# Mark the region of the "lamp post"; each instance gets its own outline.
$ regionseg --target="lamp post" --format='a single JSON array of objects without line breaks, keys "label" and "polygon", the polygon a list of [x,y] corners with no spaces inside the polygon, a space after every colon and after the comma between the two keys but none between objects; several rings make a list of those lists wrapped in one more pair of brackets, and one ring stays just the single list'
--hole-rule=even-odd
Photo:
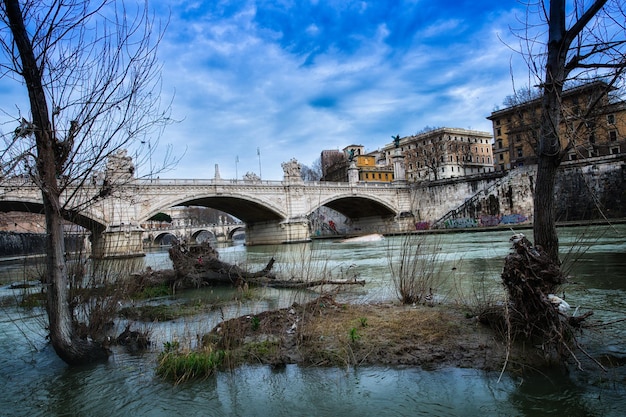
[{"label": "lamp post", "polygon": [[262,179],[261,162],[261,158],[260,149],[261,148],[257,147],[257,152],[259,163],[259,178]]},{"label": "lamp post", "polygon": [[149,140],[143,140],[140,142],[143,146],[144,145],[147,143],[148,147],[149,167],[149,177],[151,181],[152,179],[152,158],[151,145]]},{"label": "lamp post", "polygon": [[235,181],[238,181],[238,168],[239,158],[237,154],[235,161],[236,167],[236,174]]}]

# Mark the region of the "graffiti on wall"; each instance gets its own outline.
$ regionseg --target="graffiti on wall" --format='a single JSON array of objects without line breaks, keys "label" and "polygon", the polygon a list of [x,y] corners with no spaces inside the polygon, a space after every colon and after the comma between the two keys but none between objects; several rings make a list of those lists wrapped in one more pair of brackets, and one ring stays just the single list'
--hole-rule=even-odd
[{"label": "graffiti on wall", "polygon": [[309,221],[310,231],[313,236],[321,237],[326,236],[347,234],[349,226],[349,219],[339,213],[325,207],[322,207],[309,215]]},{"label": "graffiti on wall", "polygon": [[426,230],[430,229],[430,223],[425,221],[423,221],[415,223],[415,226],[416,230]]},{"label": "graffiti on wall", "polygon": [[528,221],[527,217],[521,214],[512,214],[500,216],[488,215],[482,215],[478,219],[466,217],[446,220],[444,223],[444,228],[460,228],[483,227],[491,227],[501,225],[508,225],[524,223]]}]

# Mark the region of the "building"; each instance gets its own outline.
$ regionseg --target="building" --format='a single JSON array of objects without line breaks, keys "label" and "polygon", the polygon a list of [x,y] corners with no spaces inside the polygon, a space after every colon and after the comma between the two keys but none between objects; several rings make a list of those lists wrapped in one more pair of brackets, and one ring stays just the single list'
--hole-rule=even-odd
[{"label": "building", "polygon": [[[321,153],[320,159],[322,171],[322,181],[347,181],[347,172],[345,173],[341,172],[337,173],[333,172],[338,169],[339,165],[343,164],[346,158],[345,154],[339,150],[323,150]],[[341,176],[341,179],[335,180],[335,175]]]},{"label": "building", "polygon": [[477,131],[457,128],[449,128],[443,127],[430,130],[411,136],[400,138],[397,147],[395,142],[388,144],[382,149],[388,166],[392,166],[392,160],[397,148],[403,157],[407,181],[416,182],[461,177],[493,171],[492,140],[492,135],[488,132]]},{"label": "building", "polygon": [[[562,95],[563,110],[559,132],[565,160],[575,160],[623,153],[626,149],[625,135],[626,129],[626,102],[612,96],[611,88],[605,82],[593,82],[565,90]],[[537,163],[536,149],[539,137],[541,98],[536,98],[501,110],[494,111],[487,119],[492,121],[494,137],[493,153],[497,170],[505,171],[520,166]]]},{"label": "building", "polygon": [[341,151],[322,151],[321,157],[323,176],[322,181],[348,182],[348,170],[353,162],[358,172],[358,182],[392,182],[394,178],[393,169],[391,165],[380,164],[379,152],[375,151],[370,153],[365,153],[363,145],[349,145]]}]

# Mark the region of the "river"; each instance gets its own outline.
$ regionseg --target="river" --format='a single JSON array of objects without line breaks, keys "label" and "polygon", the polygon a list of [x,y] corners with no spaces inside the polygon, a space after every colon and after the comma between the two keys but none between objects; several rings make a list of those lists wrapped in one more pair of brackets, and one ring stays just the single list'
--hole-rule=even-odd
[{"label": "river", "polygon": [[[572,277],[564,289],[567,302],[581,311],[594,310],[593,320],[618,321],[614,325],[590,331],[582,340],[592,356],[609,355],[614,361],[605,374],[585,360],[583,371],[559,372],[523,375],[450,368],[437,370],[379,367],[339,368],[308,368],[291,365],[278,369],[261,366],[247,366],[200,381],[174,386],[154,376],[155,358],[164,341],[187,338],[213,327],[221,318],[216,314],[162,324],[146,324],[155,342],[152,352],[132,355],[118,348],[107,363],[78,369],[68,368],[46,343],[43,317],[40,311],[18,309],[11,301],[14,291],[8,288],[9,283],[23,280],[24,264],[0,263],[0,367],[0,416],[362,416],[374,414],[396,416],[434,415],[439,416],[622,416],[626,407],[626,324],[620,321],[626,318],[626,225],[581,227],[559,229],[564,264]],[[254,267],[264,265],[272,255],[281,274],[297,276],[323,274],[336,278],[355,277],[368,281],[366,286],[351,289],[337,297],[354,302],[381,302],[393,300],[395,296],[389,272],[389,259],[405,241],[400,237],[390,237],[382,241],[365,244],[342,244],[327,240],[301,245],[265,246],[234,246],[218,248],[222,259]],[[500,294],[499,274],[509,247],[510,230],[436,235],[425,238],[436,248],[437,270],[441,279],[434,288],[438,302],[459,302],[484,294]],[[259,289],[251,302],[235,301],[236,292],[229,290],[203,289],[172,297],[172,302],[185,297],[199,297],[224,301],[230,300],[221,313],[228,317],[286,306],[293,301],[313,297],[309,292]],[[166,251],[155,251],[138,262],[139,267],[169,267]]]}]

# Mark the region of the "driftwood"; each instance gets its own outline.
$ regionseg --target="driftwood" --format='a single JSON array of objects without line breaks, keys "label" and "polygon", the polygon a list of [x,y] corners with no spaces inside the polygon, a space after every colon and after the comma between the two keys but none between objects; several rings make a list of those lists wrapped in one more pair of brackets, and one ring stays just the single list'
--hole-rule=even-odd
[{"label": "driftwood", "polygon": [[271,258],[263,269],[256,271],[248,271],[238,266],[219,260],[219,253],[209,245],[205,243],[200,245],[189,246],[183,245],[175,245],[171,247],[168,253],[175,269],[154,271],[149,269],[135,277],[140,285],[151,285],[166,284],[174,288],[195,288],[208,284],[228,284],[239,287],[246,285],[251,286],[265,286],[279,288],[309,288],[324,285],[365,285],[365,280],[299,280],[295,279],[285,280],[277,279],[272,270],[276,259]]},{"label": "driftwood", "polygon": [[202,244],[188,247],[185,245],[175,245],[170,248],[169,255],[172,262],[178,279],[184,279],[189,278],[196,280],[229,283],[237,285],[242,285],[244,281],[262,277],[272,279],[276,278],[271,271],[275,261],[272,257],[266,267],[259,271],[251,272],[245,270],[238,266],[219,260],[219,253],[207,243]]},{"label": "driftwood", "polygon": [[514,235],[511,239],[513,246],[513,252],[506,257],[503,271],[501,277],[509,296],[509,310],[507,316],[507,326],[511,332],[513,339],[517,335],[533,341],[554,352],[561,358],[566,358],[572,356],[571,344],[577,345],[575,337],[575,330],[579,328],[584,320],[593,314],[592,310],[577,317],[569,316],[569,304],[555,294],[560,285],[566,281],[558,263],[552,260],[540,246],[534,246],[522,233]]}]

